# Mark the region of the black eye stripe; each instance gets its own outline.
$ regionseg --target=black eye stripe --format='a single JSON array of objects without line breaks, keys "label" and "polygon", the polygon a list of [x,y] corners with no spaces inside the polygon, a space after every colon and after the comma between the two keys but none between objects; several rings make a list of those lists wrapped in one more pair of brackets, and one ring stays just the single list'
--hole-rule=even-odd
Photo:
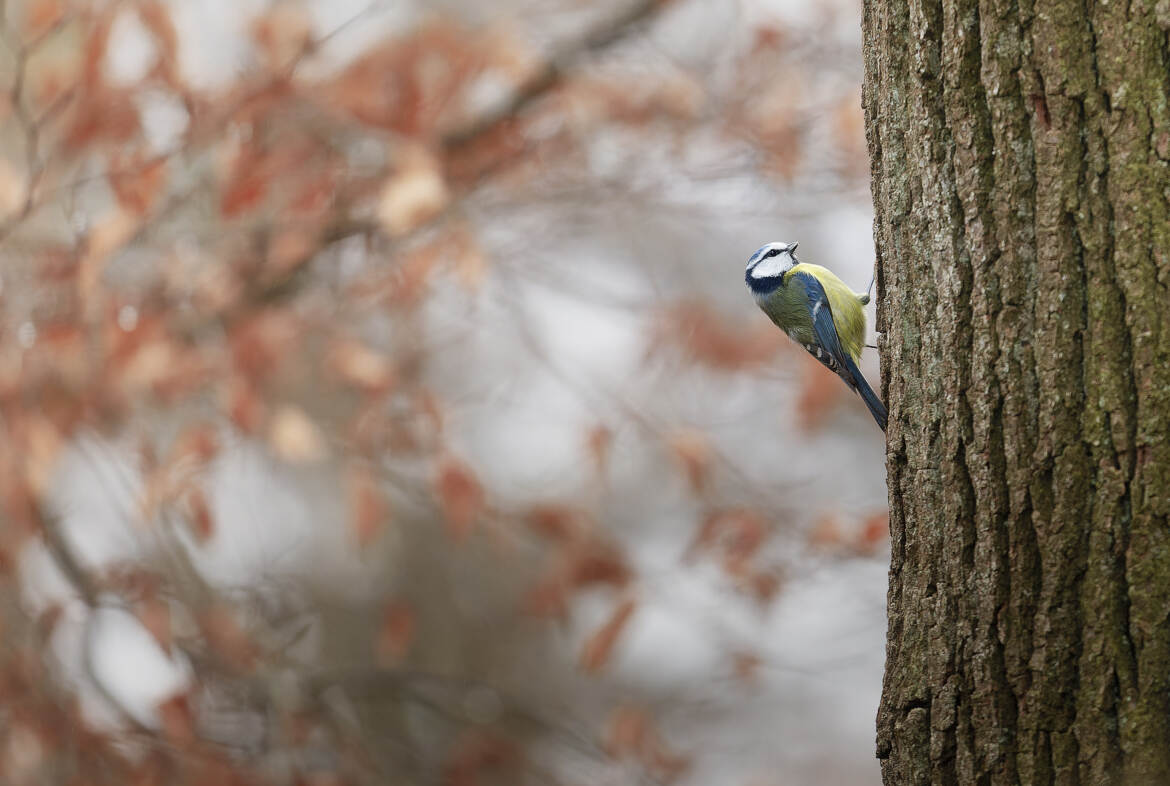
[{"label": "black eye stripe", "polygon": [[766,253],[764,258],[769,258],[774,257],[780,254],[782,252],[778,249],[772,249]]}]

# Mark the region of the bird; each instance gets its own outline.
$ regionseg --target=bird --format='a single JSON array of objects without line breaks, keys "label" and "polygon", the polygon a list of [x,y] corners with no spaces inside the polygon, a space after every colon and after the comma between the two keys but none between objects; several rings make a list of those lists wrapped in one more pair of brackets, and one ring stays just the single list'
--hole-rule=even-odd
[{"label": "bird", "polygon": [[860,396],[883,432],[887,425],[887,410],[861,373],[857,365],[865,342],[866,321],[863,306],[869,303],[869,294],[856,294],[837,276],[827,268],[799,261],[796,256],[797,242],[772,242],[761,247],[748,258],[745,274],[745,281],[759,307],[785,333],[842,380]]}]

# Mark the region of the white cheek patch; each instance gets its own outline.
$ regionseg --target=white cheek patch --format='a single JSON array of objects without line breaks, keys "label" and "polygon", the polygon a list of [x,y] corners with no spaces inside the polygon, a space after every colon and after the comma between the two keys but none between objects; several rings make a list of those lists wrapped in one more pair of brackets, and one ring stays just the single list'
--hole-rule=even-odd
[{"label": "white cheek patch", "polygon": [[759,262],[751,271],[751,277],[755,279],[761,279],[778,277],[788,270],[791,266],[785,254],[781,254],[776,256],[766,258]]}]

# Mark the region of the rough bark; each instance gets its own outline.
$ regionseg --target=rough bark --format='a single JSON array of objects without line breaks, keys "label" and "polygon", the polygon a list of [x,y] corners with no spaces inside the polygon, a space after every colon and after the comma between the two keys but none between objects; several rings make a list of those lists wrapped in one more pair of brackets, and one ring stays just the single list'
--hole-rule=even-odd
[{"label": "rough bark", "polygon": [[884,397],[890,408],[887,461],[892,530],[887,665],[878,722],[878,752],[886,784],[949,783],[1170,783],[1170,34],[1170,0],[866,0],[864,20],[866,75],[864,96],[875,208]]}]

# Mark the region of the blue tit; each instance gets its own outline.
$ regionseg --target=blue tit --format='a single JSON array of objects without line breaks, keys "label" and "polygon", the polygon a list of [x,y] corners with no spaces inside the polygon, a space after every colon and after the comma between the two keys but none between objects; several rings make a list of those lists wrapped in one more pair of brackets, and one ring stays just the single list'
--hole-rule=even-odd
[{"label": "blue tit", "polygon": [[773,242],[761,247],[748,260],[744,278],[758,305],[777,326],[859,394],[882,430],[886,430],[887,410],[857,367],[865,340],[866,321],[863,306],[869,303],[869,294],[856,294],[831,271],[821,266],[800,262],[795,255],[798,243]]}]

